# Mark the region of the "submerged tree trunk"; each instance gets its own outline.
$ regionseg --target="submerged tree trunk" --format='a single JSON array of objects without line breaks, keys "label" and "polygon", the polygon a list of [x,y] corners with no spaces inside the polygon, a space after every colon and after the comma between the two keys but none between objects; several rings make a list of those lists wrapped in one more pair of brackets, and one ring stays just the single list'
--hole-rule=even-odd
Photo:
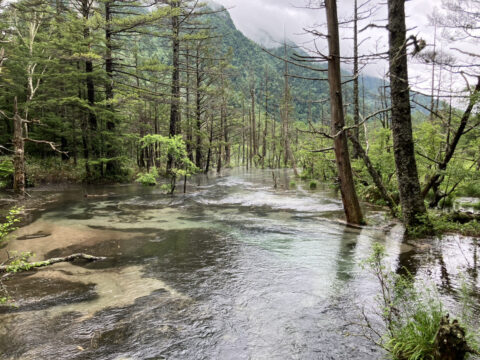
[{"label": "submerged tree trunk", "polygon": [[326,0],[325,5],[327,18],[328,32],[328,45],[329,49],[328,74],[330,89],[330,95],[332,126],[332,132],[337,135],[334,140],[335,155],[340,183],[341,195],[347,222],[355,224],[361,224],[364,222],[362,213],[354,185],[353,176],[350,161],[348,145],[346,134],[343,130],[344,126],[344,120],[340,65],[340,52],[337,10],[336,0]]},{"label": "submerged tree trunk", "polygon": [[423,223],[422,216],[427,213],[421,194],[417,168],[415,157],[412,130],[407,59],[405,13],[405,0],[388,0],[389,57],[392,110],[391,125],[393,137],[393,146],[402,212],[405,224],[410,227]]}]

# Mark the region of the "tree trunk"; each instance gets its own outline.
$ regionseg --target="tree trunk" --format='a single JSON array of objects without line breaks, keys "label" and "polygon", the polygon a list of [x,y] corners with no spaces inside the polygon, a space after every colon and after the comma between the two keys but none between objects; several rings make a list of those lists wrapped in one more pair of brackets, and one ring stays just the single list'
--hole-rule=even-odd
[{"label": "tree trunk", "polygon": [[198,168],[202,168],[203,157],[202,150],[201,119],[201,97],[200,90],[201,82],[200,65],[199,54],[199,50],[197,47],[196,56],[195,72],[196,78],[196,85],[195,89],[196,95],[196,106],[195,110],[196,122],[196,154],[195,163]]},{"label": "tree trunk", "polygon": [[47,260],[37,262],[29,263],[25,263],[19,266],[15,265],[4,265],[0,266],[0,273],[28,271],[36,268],[43,267],[63,262],[70,262],[74,261],[78,259],[82,259],[90,262],[104,260],[107,258],[105,257],[98,257],[82,253],[78,253],[64,257],[56,258],[51,258]]},{"label": "tree trunk", "polygon": [[[353,73],[354,77],[353,82],[353,91],[354,119],[354,123],[355,127],[353,131],[353,135],[357,143],[359,143],[359,125],[360,121],[359,110],[359,82],[358,78],[359,74],[358,49],[358,7],[357,0],[354,0],[354,18],[353,23],[354,27],[353,32],[354,32],[353,37],[354,41],[353,48],[354,52],[353,61]],[[353,149],[352,157],[355,158],[361,157],[355,146]]]},{"label": "tree trunk", "polygon": [[332,126],[332,132],[339,135],[334,138],[334,144],[336,160],[340,182],[341,195],[347,222],[354,224],[361,224],[364,222],[362,213],[356,192],[353,179],[346,134],[343,130],[344,126],[344,120],[343,105],[341,83],[340,60],[340,52],[337,10],[336,0],[326,0],[325,2],[328,30],[328,45],[329,49],[328,72],[328,76],[330,88],[330,95]]},{"label": "tree trunk", "polygon": [[251,113],[252,119],[251,117],[252,123],[252,138],[253,152],[253,156],[254,156],[259,153],[258,152],[256,137],[256,125],[255,104],[255,89],[254,85],[251,85],[250,91],[251,97]]},{"label": "tree trunk", "polygon": [[[212,151],[213,133],[213,114],[211,117],[210,133],[209,138],[209,146],[207,156],[207,158],[205,170],[205,173],[206,175],[209,171],[211,160]],[[207,124],[207,129],[208,127],[208,122]]]},{"label": "tree trunk", "polygon": [[13,119],[14,133],[13,137],[14,153],[13,157],[14,173],[14,178],[13,189],[16,195],[20,197],[25,197],[25,154],[24,149],[23,126],[23,121],[18,112],[17,99],[15,96],[14,103],[14,115]]},{"label": "tree trunk", "polygon": [[121,166],[118,160],[114,159],[117,155],[116,147],[114,143],[114,138],[116,126],[114,116],[114,111],[112,102],[114,97],[113,88],[113,56],[112,33],[112,15],[111,10],[112,0],[107,0],[105,3],[105,22],[106,26],[105,30],[106,50],[105,66],[107,78],[106,77],[105,90],[106,105],[108,112],[108,118],[106,122],[106,128],[112,138],[107,142],[106,155],[109,159],[106,165],[106,176],[115,176],[119,174],[121,170]]},{"label": "tree trunk", "polygon": [[262,170],[265,166],[265,163],[267,155],[267,145],[268,123],[268,72],[266,67],[265,72],[265,120],[264,118],[265,124],[263,136],[262,157]]},{"label": "tree trunk", "polygon": [[[288,79],[288,63],[289,62],[285,61],[284,66],[284,100],[282,115],[283,132],[284,154],[284,163],[287,167],[290,160],[295,176],[298,176],[298,171],[296,166],[296,162],[291,149],[290,142],[289,129],[290,113],[290,91]],[[287,50],[286,43],[284,43],[284,53],[285,59],[287,56]]]},{"label": "tree trunk", "polygon": [[[169,136],[174,137],[177,133],[177,129],[180,123],[180,71],[179,67],[180,61],[179,57],[180,55],[180,42],[179,38],[180,32],[180,21],[179,16],[175,15],[172,18],[172,65],[171,96],[170,113]],[[178,1],[171,1],[170,4],[174,13],[178,10],[180,6]],[[173,157],[169,154],[168,160],[167,169],[171,169],[173,166]]]},{"label": "tree trunk", "polygon": [[421,195],[414,149],[412,130],[407,59],[405,13],[405,0],[388,0],[389,57],[392,110],[391,125],[393,137],[393,146],[402,211],[405,224],[410,227],[423,223],[419,216],[426,214],[426,209]]}]

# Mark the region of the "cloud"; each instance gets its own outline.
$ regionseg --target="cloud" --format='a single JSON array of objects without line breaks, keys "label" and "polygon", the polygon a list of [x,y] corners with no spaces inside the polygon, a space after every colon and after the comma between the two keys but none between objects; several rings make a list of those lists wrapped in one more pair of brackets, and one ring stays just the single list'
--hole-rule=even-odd
[{"label": "cloud", "polygon": [[[325,9],[305,9],[306,0],[215,0],[228,8],[234,22],[238,29],[251,39],[265,46],[271,47],[280,42],[285,38],[307,49],[314,49],[313,38],[310,34],[306,34],[304,29],[316,25],[320,26],[325,24]],[[407,25],[410,34],[417,35],[431,45],[433,41],[433,28],[430,24],[429,17],[435,8],[441,8],[442,0],[412,0],[406,2]],[[388,34],[386,29],[372,28],[360,34],[360,39],[368,38],[362,44],[360,52],[365,54],[388,50]],[[412,84],[419,90],[428,90],[431,83],[430,76],[430,68],[420,64],[413,59],[410,63],[410,75]],[[363,71],[369,75],[380,77],[387,73],[388,65],[386,61],[378,60],[369,62]],[[353,52],[352,29],[346,28],[341,31],[341,43],[342,55],[351,56]],[[361,27],[371,22],[377,25],[385,25],[387,16],[387,9],[384,1],[380,3],[374,17],[362,23]],[[354,0],[341,0],[337,1],[340,20],[352,17]],[[316,44],[322,52],[327,52],[326,42],[318,40]],[[373,0],[372,4],[381,2]],[[444,48],[448,49],[448,43]],[[344,67],[349,68],[348,63]]]}]

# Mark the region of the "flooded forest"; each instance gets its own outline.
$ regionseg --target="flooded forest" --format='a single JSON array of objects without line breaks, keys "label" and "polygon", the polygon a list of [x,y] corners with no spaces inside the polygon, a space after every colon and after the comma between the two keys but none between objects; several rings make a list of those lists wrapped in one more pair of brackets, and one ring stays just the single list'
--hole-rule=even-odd
[{"label": "flooded forest", "polygon": [[150,360],[169,359],[342,359],[445,360],[480,359],[480,129],[479,0],[385,0],[254,0],[12,0],[0,0],[0,359]]}]

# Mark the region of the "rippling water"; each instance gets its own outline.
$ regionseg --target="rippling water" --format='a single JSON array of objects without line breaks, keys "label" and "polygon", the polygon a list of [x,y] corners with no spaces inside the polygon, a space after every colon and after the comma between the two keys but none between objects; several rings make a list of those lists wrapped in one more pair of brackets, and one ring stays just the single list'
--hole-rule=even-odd
[{"label": "rippling water", "polygon": [[478,246],[473,239],[450,236],[442,242],[436,240],[414,247],[400,244],[401,228],[383,230],[383,213],[368,211],[370,223],[377,224],[360,230],[342,225],[342,207],[337,195],[327,188],[311,191],[301,188],[288,190],[290,172],[278,171],[281,186],[277,191],[272,188],[272,171],[243,172],[239,169],[221,177],[195,179],[186,195],[166,196],[157,189],[132,186],[91,189],[87,191],[109,196],[85,199],[82,191],[65,191],[57,204],[18,231],[17,238],[8,245],[10,251],[33,251],[39,259],[79,252],[108,256],[107,261],[90,264],[60,264],[35,272],[18,275],[6,284],[17,299],[17,307],[4,309],[0,317],[0,353],[7,359],[235,359],[381,359],[383,354],[366,341],[345,335],[347,324],[357,317],[362,306],[372,304],[377,285],[357,264],[369,254],[371,244],[376,241],[386,245],[393,264],[407,266],[417,277],[431,279],[441,286],[443,296],[454,307],[461,276],[467,275],[468,281],[478,287],[476,250]]}]

